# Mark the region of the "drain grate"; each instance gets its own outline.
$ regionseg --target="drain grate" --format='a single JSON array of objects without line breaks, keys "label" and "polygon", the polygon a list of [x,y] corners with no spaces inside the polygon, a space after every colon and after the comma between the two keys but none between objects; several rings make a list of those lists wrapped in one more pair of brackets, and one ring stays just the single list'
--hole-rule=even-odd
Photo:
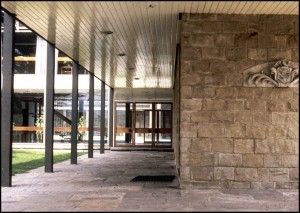
[{"label": "drain grate", "polygon": [[163,175],[159,176],[137,176],[131,180],[131,182],[144,181],[149,181],[166,182],[172,182],[175,177],[175,175]]}]

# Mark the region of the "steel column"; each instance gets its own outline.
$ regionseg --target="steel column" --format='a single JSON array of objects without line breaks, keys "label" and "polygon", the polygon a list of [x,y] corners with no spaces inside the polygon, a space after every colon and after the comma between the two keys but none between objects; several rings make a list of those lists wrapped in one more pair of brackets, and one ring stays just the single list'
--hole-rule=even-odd
[{"label": "steel column", "polygon": [[102,80],[101,82],[101,117],[100,121],[101,119],[100,128],[100,154],[103,154],[104,152],[104,148],[105,140],[104,142],[105,130],[105,84]]},{"label": "steel column", "polygon": [[109,126],[109,131],[108,135],[109,141],[109,147],[113,147],[113,114],[114,108],[113,106],[114,102],[113,97],[114,99],[114,89],[112,88],[110,88],[109,99],[109,122],[108,120]]},{"label": "steel column", "polygon": [[83,116],[84,108],[84,101],[83,100],[79,100],[79,112],[78,117],[81,118],[79,117]]},{"label": "steel column", "polygon": [[[131,121],[130,105],[130,103],[125,103],[125,127],[127,128],[131,128],[132,126],[130,125],[132,125],[130,121]],[[131,139],[131,133],[125,133],[125,143],[130,143]]]},{"label": "steel column", "polygon": [[54,117],[54,87],[55,65],[55,48],[52,44],[48,43],[47,44],[47,61],[46,80],[46,84],[44,100],[44,110],[45,114],[44,121],[44,130],[45,156],[45,172],[53,172],[53,141],[54,123],[53,125]]},{"label": "steel column", "polygon": [[91,73],[89,73],[90,77],[89,75],[89,125],[88,129],[89,133],[88,146],[88,158],[93,158],[93,145],[94,127],[94,75]]},{"label": "steel column", "polygon": [[2,87],[3,85],[1,96],[1,152],[1,186],[10,187],[12,184],[12,143],[13,113],[12,107],[13,97],[14,68],[14,36],[15,16],[8,14],[4,11],[4,19],[3,46],[3,50],[2,81]]},{"label": "steel column", "polygon": [[72,67],[72,110],[71,129],[71,164],[77,164],[77,145],[78,125],[78,63],[74,61],[73,60]]}]

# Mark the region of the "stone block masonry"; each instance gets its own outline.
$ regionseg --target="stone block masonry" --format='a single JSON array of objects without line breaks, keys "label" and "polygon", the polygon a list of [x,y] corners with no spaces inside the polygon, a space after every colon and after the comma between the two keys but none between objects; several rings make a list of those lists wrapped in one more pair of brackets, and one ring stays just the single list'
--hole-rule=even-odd
[{"label": "stone block masonry", "polygon": [[178,123],[179,129],[179,149],[177,159],[180,174],[181,188],[253,188],[257,189],[284,188],[298,188],[299,172],[299,96],[298,87],[292,88],[264,87],[243,87],[243,71],[257,65],[284,60],[299,61],[298,49],[299,43],[298,24],[299,16],[291,15],[247,15],[201,14],[183,14],[182,19],[180,66],[180,73],[175,82],[175,87],[179,89],[178,96],[174,103],[180,106]]}]

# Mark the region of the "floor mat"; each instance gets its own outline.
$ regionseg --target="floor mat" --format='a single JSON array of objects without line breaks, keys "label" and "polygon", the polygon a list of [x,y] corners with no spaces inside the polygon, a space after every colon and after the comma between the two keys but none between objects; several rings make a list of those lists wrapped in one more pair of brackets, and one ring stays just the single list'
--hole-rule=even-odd
[{"label": "floor mat", "polygon": [[137,176],[131,180],[131,182],[144,181],[149,181],[166,182],[172,182],[175,177],[175,175],[163,175],[159,176]]}]

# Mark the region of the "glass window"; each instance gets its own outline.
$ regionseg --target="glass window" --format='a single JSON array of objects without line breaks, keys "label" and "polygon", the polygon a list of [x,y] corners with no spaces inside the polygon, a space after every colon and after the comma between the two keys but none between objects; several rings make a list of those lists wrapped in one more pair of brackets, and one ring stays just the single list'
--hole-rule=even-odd
[{"label": "glass window", "polygon": [[14,51],[15,57],[15,66],[14,73],[17,74],[34,74],[35,72],[35,65],[36,57],[35,59],[36,53],[36,44],[37,38],[36,34],[28,32],[16,32],[15,35],[15,47]]},{"label": "glass window", "polygon": [[83,75],[81,74],[88,75],[89,73],[85,68],[80,65],[79,64],[78,70],[78,74]]},{"label": "glass window", "polygon": [[155,109],[158,110],[171,110],[172,109],[172,105],[167,103],[165,104],[166,103],[162,104],[156,104],[156,105]]},{"label": "glass window", "polygon": [[68,56],[63,53],[64,52],[59,51],[58,55],[57,64],[57,74],[72,74],[72,61]]}]

